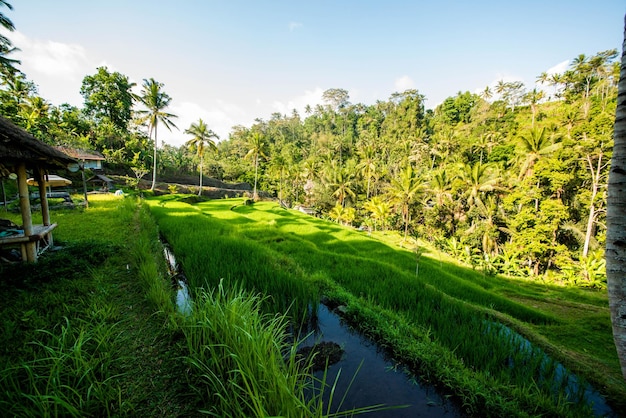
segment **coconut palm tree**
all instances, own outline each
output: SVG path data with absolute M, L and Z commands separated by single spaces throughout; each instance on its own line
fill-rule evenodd
M 533 172 L 533 168 L 535 164 L 541 157 L 550 153 L 560 148 L 562 143 L 553 143 L 553 139 L 548 134 L 544 126 L 543 128 L 533 128 L 523 133 L 520 137 L 520 142 L 522 149 L 522 153 L 525 157 L 522 163 L 520 173 L 520 179 L 526 178 L 531 176 Z
M 441 207 L 447 202 L 452 201 L 453 183 L 455 177 L 450 175 L 448 171 L 445 169 L 440 169 L 433 173 L 428 183 L 428 191 L 434 200 L 434 204 Z
M 476 162 L 473 164 L 463 164 L 460 168 L 458 182 L 465 191 L 464 196 L 467 201 L 467 205 L 470 209 L 480 203 L 484 203 L 483 200 L 487 193 L 500 189 L 498 185 L 499 178 L 494 171 L 494 166 L 490 163 L 483 164 Z
M 408 225 L 410 221 L 410 205 L 423 190 L 424 186 L 410 164 L 407 164 L 405 168 L 400 172 L 398 178 L 392 178 L 390 188 L 388 193 L 391 199 L 400 209 L 404 224 L 404 239 L 406 239 L 408 232 Z
M 14 65 L 21 64 L 19 60 L 8 58 L 7 55 L 20 49 L 14 47 L 9 39 L 5 35 L 0 35 L 0 69 L 5 70 L 2 72 L 13 73 L 17 71 Z M 0 26 L 9 31 L 14 31 L 15 27 L 12 21 L 2 13 L 0 11 Z M 11 4 L 5 0 L 0 0 L 0 7 L 5 6 L 10 10 L 14 9 Z
M 624 189 L 626 185 L 626 17 L 625 19 L 623 50 L 621 61 L 621 66 L 614 133 L 614 144 L 608 186 L 606 248 L 606 267 L 608 294 L 613 330 L 614 339 L 624 378 L 626 379 L 626 225 L 626 200 L 624 196 Z
M 257 187 L 258 181 L 258 177 L 259 157 L 265 157 L 264 150 L 265 144 L 263 136 L 259 131 L 254 131 L 249 137 L 248 142 L 248 146 L 249 150 L 245 158 L 252 158 L 254 162 L 255 172 L 255 176 L 253 194 L 253 199 L 258 201 L 258 192 Z
M 333 195 L 338 199 L 338 203 L 343 207 L 345 207 L 346 198 L 351 198 L 353 201 L 356 197 L 356 192 L 353 190 L 356 185 L 354 167 L 348 166 L 347 167 L 333 168 L 331 175 L 331 179 L 330 186 L 333 190 Z
M 187 141 L 185 145 L 188 147 L 195 149 L 199 158 L 199 170 L 200 174 L 198 195 L 202 195 L 203 179 L 202 180 L 203 173 L 203 159 L 204 153 L 207 147 L 211 150 L 217 150 L 216 145 L 212 138 L 219 139 L 219 137 L 210 129 L 208 127 L 204 121 L 200 118 L 197 123 L 192 123 L 188 129 L 184 131 L 187 134 L 193 135 L 193 138 Z
M 357 153 L 360 158 L 360 162 L 357 164 L 357 168 L 365 179 L 367 183 L 366 188 L 366 199 L 370 199 L 371 182 L 372 174 L 376 169 L 377 152 L 375 147 L 371 142 L 361 141 L 358 145 Z
M 163 91 L 163 84 L 151 78 L 143 80 L 142 89 L 138 98 L 141 103 L 146 107 L 146 110 L 141 110 L 137 112 L 141 115 L 140 122 L 143 123 L 147 122 L 149 127 L 149 138 L 152 139 L 152 133 L 154 133 L 153 175 L 151 189 L 149 190 L 154 190 L 156 184 L 157 154 L 158 143 L 157 138 L 157 126 L 160 121 L 170 132 L 172 127 L 178 129 L 171 119 L 178 117 L 173 114 L 164 111 L 169 105 L 171 101 L 171 97 Z

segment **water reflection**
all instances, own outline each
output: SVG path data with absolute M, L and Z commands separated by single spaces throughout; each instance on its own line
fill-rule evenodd
M 324 305 L 319 305 L 316 324 L 316 331 L 301 344 L 310 346 L 316 342 L 331 341 L 339 344 L 345 350 L 341 360 L 327 369 L 326 381 L 332 383 L 339 374 L 331 411 L 337 411 L 344 394 L 348 391 L 346 398 L 341 406 L 341 411 L 378 404 L 393 406 L 406 405 L 406 408 L 385 410 L 376 412 L 375 417 L 392 417 L 396 418 L 407 417 L 458 417 L 462 416 L 458 408 L 437 393 L 434 388 L 419 383 L 403 368 L 388 360 L 372 341 L 358 334 L 333 313 Z M 323 378 L 324 371 L 315 372 L 316 378 Z M 326 393 L 325 402 L 329 399 Z
M 176 303 L 178 311 L 187 316 L 191 311 L 192 307 L 190 293 L 184 276 L 180 271 L 175 256 L 169 247 L 164 244 L 163 249 L 165 258 L 168 264 L 168 268 L 170 275 L 175 282 L 177 291 L 176 296 Z

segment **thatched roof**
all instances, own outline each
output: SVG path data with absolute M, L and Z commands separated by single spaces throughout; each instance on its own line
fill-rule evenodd
M 101 154 L 95 151 L 89 151 L 83 150 L 67 147 L 61 146 L 57 146 L 56 149 L 75 159 L 81 160 L 103 161 L 107 159 Z
M 86 180 L 88 182 L 101 182 L 106 183 L 113 184 L 113 180 L 106 176 L 101 174 L 96 174 L 96 175 Z
M 73 158 L 33 137 L 33 136 L 4 117 L 0 116 L 0 164 L 4 169 L 0 171 L 13 168 L 22 162 L 26 163 L 27 167 L 32 168 L 36 166 L 44 168 L 65 168 L 68 164 L 77 162 Z

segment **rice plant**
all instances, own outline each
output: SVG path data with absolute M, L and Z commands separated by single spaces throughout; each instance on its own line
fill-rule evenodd
M 35 359 L 4 369 L 0 375 L 0 387 L 6 388 L 0 400 L 0 409 L 9 416 L 55 417 L 60 416 L 80 417 L 85 416 L 113 416 L 124 412 L 126 407 L 119 388 L 115 383 L 116 376 L 112 371 L 119 360 L 113 349 L 117 333 L 115 324 L 100 323 L 96 326 L 77 326 L 66 319 L 65 324 L 51 331 L 40 330 L 38 339 L 32 342 Z
M 290 343 L 290 337 L 287 331 L 289 322 L 286 315 L 263 314 L 262 307 L 264 297 L 245 291 L 238 284 L 221 281 L 216 288 L 209 290 L 199 290 L 190 315 L 186 318 L 183 327 L 189 353 L 188 360 L 196 377 L 191 384 L 203 395 L 206 407 L 200 411 L 213 416 L 246 417 L 287 416 L 291 417 L 344 416 L 379 410 L 380 406 L 335 413 L 325 409 L 322 400 L 322 392 L 313 390 L 315 381 L 310 372 L 312 358 L 301 360 L 296 355 L 296 345 Z M 325 387 L 323 383 L 317 387 Z

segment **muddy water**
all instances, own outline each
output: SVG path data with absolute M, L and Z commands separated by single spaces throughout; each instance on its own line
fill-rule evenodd
M 378 404 L 393 406 L 406 405 L 406 408 L 379 411 L 366 416 L 402 418 L 400 417 L 462 417 L 459 409 L 437 393 L 434 388 L 417 383 L 402 367 L 397 366 L 384 355 L 373 342 L 354 331 L 324 305 L 319 305 L 317 330 L 301 344 L 305 346 L 316 342 L 331 341 L 339 344 L 344 350 L 342 359 L 327 369 L 326 382 L 332 383 L 339 374 L 331 411 L 336 411 L 344 394 L 348 391 L 341 410 L 346 410 Z M 324 371 L 314 373 L 316 377 L 323 378 Z M 350 381 L 357 375 L 350 386 Z M 329 399 L 326 393 L 325 402 Z

